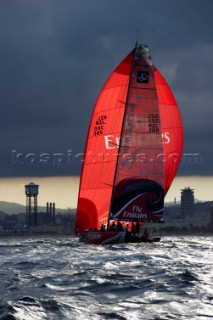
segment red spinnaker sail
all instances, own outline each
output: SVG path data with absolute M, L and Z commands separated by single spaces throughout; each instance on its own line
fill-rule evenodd
M 161 122 L 162 137 L 163 143 L 163 154 L 161 158 L 164 163 L 165 177 L 165 194 L 167 193 L 173 180 L 175 176 L 181 159 L 183 147 L 183 129 L 181 117 L 178 107 L 177 103 L 173 94 L 167 83 L 159 71 L 154 66 L 155 79 L 157 91 Z
M 157 188 L 158 192 L 167 192 L 174 177 L 181 157 L 183 141 L 183 134 L 181 120 L 177 105 L 171 90 L 158 70 L 143 58 L 137 59 L 135 48 L 118 66 L 109 77 L 100 93 L 94 108 L 90 124 L 85 150 L 80 182 L 76 226 L 76 233 L 81 233 L 87 228 L 99 228 L 102 223 L 106 223 L 110 214 L 112 219 L 117 217 L 124 220 L 132 219 L 132 216 L 126 219 L 123 212 L 116 209 L 117 202 L 112 200 L 119 197 L 121 189 L 136 188 L 140 184 L 140 194 L 133 194 L 134 202 L 131 206 L 135 205 L 136 213 L 140 214 L 140 208 L 143 201 L 148 201 L 145 190 L 152 190 Z M 145 213 L 150 219 L 156 220 L 157 210 L 152 218 L 149 210 Z M 127 201 L 125 211 L 129 210 Z M 153 160 L 155 164 L 155 173 L 153 169 Z M 145 187 L 141 188 L 141 179 Z M 161 207 L 158 214 L 161 219 Z M 138 77 L 144 81 L 137 82 Z M 148 82 L 144 79 L 148 74 Z M 140 161 L 135 162 L 135 158 Z
M 76 227 L 76 232 L 82 232 L 87 228 L 99 228 L 101 223 L 106 223 L 108 218 L 115 172 L 119 144 L 126 100 L 128 86 L 129 84 L 130 74 L 134 52 L 132 51 L 119 65 L 114 71 L 108 79 L 100 93 L 94 108 L 90 124 L 85 151 L 85 157 L 82 169 L 79 192 L 79 197 L 78 201 Z

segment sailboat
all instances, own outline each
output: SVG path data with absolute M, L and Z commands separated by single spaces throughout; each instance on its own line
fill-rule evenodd
M 153 65 L 148 46 L 136 43 L 135 48 L 125 57 L 108 78 L 99 95 L 93 110 L 86 143 L 80 182 L 76 221 L 76 235 L 80 235 L 80 241 L 91 244 L 108 244 L 126 242 L 160 241 L 160 238 L 141 237 L 141 232 L 137 233 L 132 231 L 138 223 L 140 230 L 150 223 L 164 223 L 164 199 L 174 178 L 178 168 L 182 153 L 183 145 L 183 128 L 180 113 L 174 96 L 167 83 L 157 68 Z

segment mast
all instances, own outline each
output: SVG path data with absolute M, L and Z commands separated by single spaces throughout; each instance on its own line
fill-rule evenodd
M 120 153 L 121 145 L 121 141 L 124 125 L 126 113 L 128 98 L 129 97 L 130 85 L 133 71 L 135 60 L 137 45 L 137 40 L 136 42 L 134 52 L 134 53 L 131 70 L 130 73 L 130 77 L 128 86 L 126 99 L 124 113 L 122 123 L 121 134 L 119 142 L 119 145 L 117 157 L 115 171 L 113 182 L 112 193 L 110 205 L 108 219 L 108 226 L 111 216 L 111 211 L 113 199 L 114 194 L 115 190 L 116 173 L 117 171 L 118 165 L 118 161 Z M 138 32 L 138 29 L 137 30 Z

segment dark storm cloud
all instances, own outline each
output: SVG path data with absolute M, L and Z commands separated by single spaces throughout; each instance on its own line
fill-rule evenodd
M 106 79 L 115 67 L 134 46 L 136 38 L 136 29 L 140 28 L 139 41 L 149 44 L 154 63 L 164 75 L 171 87 L 179 104 L 185 130 L 185 153 L 199 153 L 202 158 L 202 163 L 181 164 L 179 174 L 212 174 L 213 149 L 211 139 L 213 135 L 212 116 L 212 83 L 211 76 L 213 72 L 212 55 L 213 49 L 212 32 L 213 26 L 212 17 L 213 1 L 189 1 L 184 2 L 165 0 L 159 1 L 123 0 L 111 1 L 89 0 L 68 1 L 28 0 L 10 1 L 2 0 L 0 4 L 0 86 L 1 111 L 0 124 L 1 143 L 0 176 L 47 175 L 80 175 L 80 160 L 69 165 L 65 160 L 62 166 L 42 165 L 39 161 L 39 155 L 43 153 L 62 153 L 66 155 L 69 149 L 75 154 L 83 152 L 86 135 L 93 106 L 98 94 Z M 23 154 L 24 164 L 12 163 L 12 150 Z M 29 153 L 34 153 L 38 158 L 36 164 L 29 164 L 24 157 Z

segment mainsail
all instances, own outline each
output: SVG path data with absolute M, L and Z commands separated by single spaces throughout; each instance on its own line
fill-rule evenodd
M 176 173 L 181 156 L 183 139 L 181 119 L 176 102 L 170 89 L 160 73 L 152 64 L 147 46 L 136 44 L 135 48 L 118 66 L 109 77 L 100 93 L 94 108 L 90 124 L 85 150 L 80 182 L 76 226 L 76 232 L 81 233 L 87 228 L 100 228 L 100 225 L 107 222 L 108 218 L 112 219 L 148 221 L 158 221 L 162 220 L 164 197 Z
M 115 175 L 115 180 L 112 200 L 111 213 L 111 219 L 133 220 L 137 219 L 145 221 L 150 221 L 161 220 L 163 214 L 164 194 L 164 165 L 162 161 L 159 161 L 159 154 L 163 154 L 163 149 L 161 133 L 160 114 L 157 97 L 154 73 L 151 60 L 147 46 L 138 46 L 135 51 L 127 97 L 122 131 L 117 165 Z

